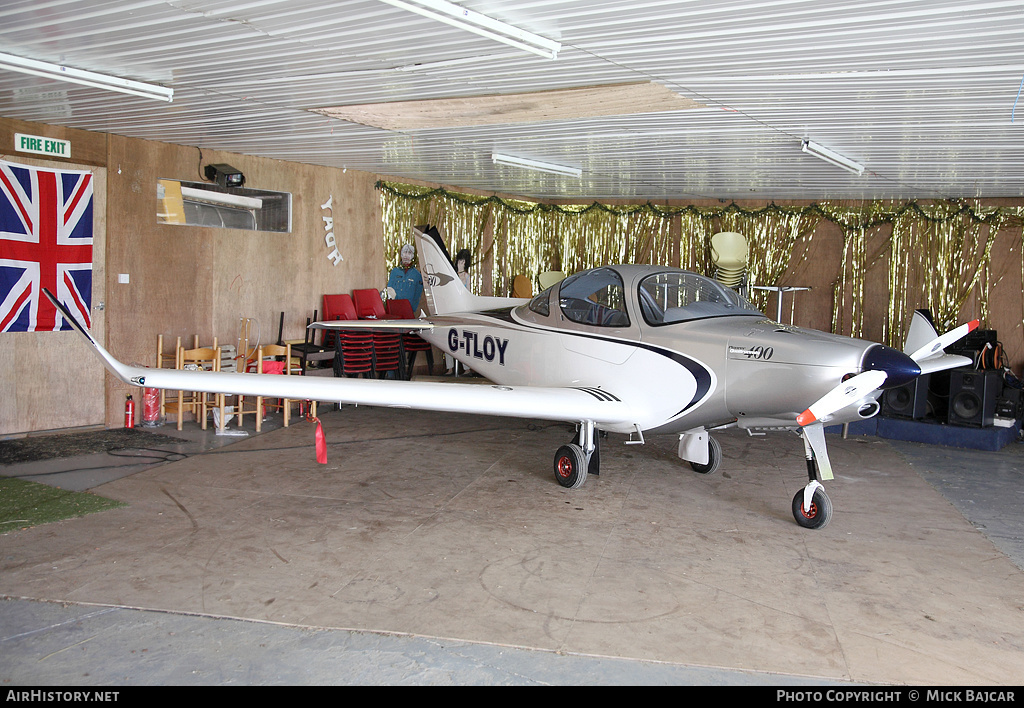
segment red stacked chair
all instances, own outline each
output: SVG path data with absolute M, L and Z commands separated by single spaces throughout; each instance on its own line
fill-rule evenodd
M 401 334 L 404 350 L 407 354 L 406 369 L 406 378 L 411 378 L 417 352 L 424 351 L 426 355 L 428 367 L 428 374 L 432 376 L 433 364 L 433 355 L 432 346 L 417 334 L 409 332 Z M 410 320 L 415 318 L 411 305 L 407 299 L 389 299 L 386 305 L 386 311 L 389 316 L 395 319 L 403 319 Z
M 335 348 L 334 371 L 336 376 L 373 376 L 373 333 L 360 330 L 325 330 L 325 341 L 328 333 L 332 333 L 339 345 Z M 352 298 L 348 294 L 330 296 L 332 300 L 331 320 L 358 320 Z M 327 305 L 327 296 L 325 296 L 325 308 Z
M 376 289 L 357 289 L 352 291 L 352 298 L 355 306 L 356 316 L 360 319 L 388 319 L 380 294 Z
M 384 378 L 389 371 L 394 371 L 397 377 L 404 379 L 405 375 L 401 335 L 387 332 L 373 332 L 373 349 L 374 353 L 373 366 L 375 377 Z
M 346 294 L 326 295 L 323 296 L 323 306 L 324 320 L 329 321 L 339 319 L 357 319 L 354 313 L 354 309 L 350 295 Z M 327 348 L 335 348 L 337 339 L 336 330 L 324 330 L 323 333 L 322 345 Z M 352 317 L 341 316 L 342 310 L 351 311 Z
M 404 355 L 401 334 L 381 331 L 373 333 L 373 348 L 374 352 L 373 373 L 375 377 L 382 378 L 390 371 L 394 371 L 399 378 L 405 378 Z M 386 312 L 379 292 L 374 289 L 357 289 L 352 292 L 356 313 L 359 319 L 371 319 L 384 320 L 391 319 Z

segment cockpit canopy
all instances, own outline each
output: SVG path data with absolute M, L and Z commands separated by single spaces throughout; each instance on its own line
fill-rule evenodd
M 672 270 L 655 273 L 640 280 L 638 287 L 638 298 L 640 309 L 646 322 L 652 325 L 668 324 L 696 319 L 737 315 L 760 315 L 756 308 L 731 289 L 714 280 L 690 272 Z
M 647 324 L 657 326 L 698 319 L 736 315 L 762 315 L 753 306 L 731 289 L 715 281 L 691 272 L 667 268 L 653 271 L 647 269 L 640 276 L 626 277 L 630 281 L 637 281 L 635 295 L 637 304 L 633 311 L 640 313 Z M 551 290 L 557 288 L 557 304 L 566 320 L 583 325 L 605 327 L 627 327 L 631 324 L 627 300 L 629 293 L 623 275 L 617 267 L 602 267 L 572 275 L 534 297 L 527 306 L 533 312 L 544 317 L 551 315 Z

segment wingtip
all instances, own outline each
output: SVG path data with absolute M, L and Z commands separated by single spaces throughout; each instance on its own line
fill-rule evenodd
M 980 320 L 976 319 L 968 322 L 969 332 L 972 332 L 980 326 Z

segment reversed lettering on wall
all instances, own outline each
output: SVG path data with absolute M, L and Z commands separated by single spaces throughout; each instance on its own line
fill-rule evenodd
M 321 209 L 328 213 L 322 217 L 325 227 L 325 242 L 329 251 L 327 258 L 331 260 L 336 267 L 340 262 L 344 260 L 338 248 L 334 231 L 333 208 L 333 195 L 331 195 L 325 203 L 321 205 Z

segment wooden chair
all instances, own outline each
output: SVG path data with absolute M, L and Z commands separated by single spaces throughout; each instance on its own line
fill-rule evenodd
M 181 347 L 181 336 L 177 337 L 175 346 L 173 350 L 169 352 L 164 351 L 164 335 L 159 333 L 158 337 L 156 361 L 156 368 L 176 368 L 178 351 Z M 167 414 L 169 403 L 171 409 L 176 411 L 177 407 L 177 402 L 172 392 L 161 389 L 159 393 L 159 412 L 161 422 Z
M 301 374 L 300 365 L 292 361 L 291 344 L 282 345 L 264 345 L 257 348 L 253 365 L 257 374 L 280 374 L 284 375 Z M 246 409 L 245 402 L 246 396 L 239 395 L 237 411 L 239 426 L 243 424 L 243 416 L 247 414 L 255 414 L 256 426 L 256 431 L 260 433 L 264 409 L 264 396 L 255 396 L 255 407 Z M 279 407 L 283 410 L 284 422 L 284 427 L 289 427 L 291 404 L 301 404 L 302 401 L 291 399 L 279 399 L 279 403 L 274 407 Z M 281 357 L 280 361 L 275 359 Z
M 177 407 L 177 429 L 182 431 L 184 411 L 187 409 L 194 413 L 203 430 L 206 430 L 208 413 L 212 406 L 219 409 L 220 428 L 223 429 L 225 418 L 224 394 L 212 394 L 203 392 L 185 391 L 178 390 Z M 214 347 L 201 347 L 190 349 L 178 348 L 175 368 L 181 370 L 220 371 L 221 361 L 221 352 L 215 341 Z

